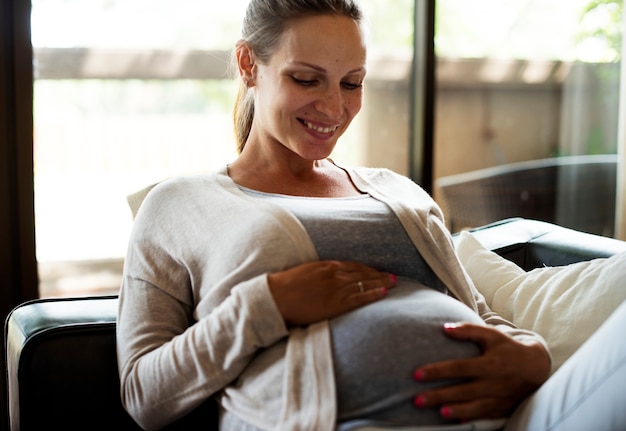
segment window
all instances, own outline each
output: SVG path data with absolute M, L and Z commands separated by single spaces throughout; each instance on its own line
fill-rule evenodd
M 620 65 L 623 22 L 621 1 L 603 0 L 548 0 L 540 2 L 525 0 L 510 1 L 486 0 L 467 2 L 463 0 L 437 0 L 436 16 L 437 84 L 435 138 L 435 196 L 444 208 L 451 229 L 456 230 L 488 223 L 508 216 L 521 216 L 554 222 L 581 230 L 610 236 L 614 234 L 619 113 Z
M 40 277 L 40 297 L 115 293 L 119 288 L 124 255 L 133 220 L 125 196 L 170 176 L 211 171 L 235 157 L 231 115 L 236 86 L 228 71 L 229 50 L 237 39 L 247 0 L 235 0 L 216 7 L 213 3 L 184 0 L 177 2 L 137 0 L 127 1 L 33 0 L 31 21 L 36 73 L 34 88 L 36 250 Z M 408 173 L 409 133 L 409 87 L 413 49 L 413 0 L 395 0 L 392 8 L 386 0 L 365 0 L 363 4 L 371 31 L 365 106 L 332 157 L 343 163 L 385 166 L 403 173 Z

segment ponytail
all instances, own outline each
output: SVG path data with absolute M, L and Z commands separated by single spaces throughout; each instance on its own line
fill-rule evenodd
M 238 93 L 235 101 L 234 110 L 234 127 L 237 153 L 240 155 L 249 136 L 254 116 L 254 100 L 253 93 L 245 82 L 241 81 L 239 87 Z

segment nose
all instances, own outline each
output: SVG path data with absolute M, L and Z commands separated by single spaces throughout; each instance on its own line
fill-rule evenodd
M 330 119 L 336 120 L 342 116 L 344 99 L 342 95 L 341 88 L 333 86 L 328 86 L 322 93 L 315 106 L 318 112 L 322 113 Z

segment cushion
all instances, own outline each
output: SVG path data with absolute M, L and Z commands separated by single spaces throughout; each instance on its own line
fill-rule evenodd
M 134 220 L 140 207 L 148 193 L 159 183 L 155 183 L 140 190 L 132 194 L 127 196 L 127 201 L 131 210 L 132 216 Z
M 542 335 L 550 347 L 553 357 L 552 373 L 556 371 L 587 339 L 626 298 L 626 253 L 620 253 L 607 258 L 598 258 L 588 261 L 562 266 L 538 268 L 527 272 L 508 260 L 487 249 L 470 232 L 461 232 L 457 247 L 457 251 L 461 261 L 478 290 L 482 293 L 491 309 L 518 326 Z

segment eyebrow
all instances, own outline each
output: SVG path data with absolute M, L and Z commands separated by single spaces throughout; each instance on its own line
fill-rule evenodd
M 306 62 L 300 61 L 294 61 L 289 63 L 293 65 L 298 65 L 305 66 L 311 68 L 320 72 L 328 72 L 324 68 L 317 65 Z M 358 68 L 347 72 L 347 75 L 366 71 L 366 67 L 360 67 Z

